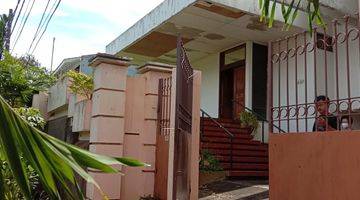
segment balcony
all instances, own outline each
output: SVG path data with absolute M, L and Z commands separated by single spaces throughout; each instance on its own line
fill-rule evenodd
M 68 78 L 65 77 L 60 79 L 56 82 L 56 84 L 49 88 L 49 96 L 47 108 L 47 111 L 50 112 L 57 110 L 63 107 L 68 105 L 69 98 L 70 94 L 70 92 L 68 88 L 69 82 Z

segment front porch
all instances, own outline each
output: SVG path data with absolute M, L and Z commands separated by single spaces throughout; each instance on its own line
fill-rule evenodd
M 192 67 L 201 73 L 201 109 L 202 119 L 193 125 L 200 123 L 201 143 L 202 150 L 208 150 L 218 158 L 222 167 L 229 177 L 246 177 L 267 178 L 269 174 L 269 159 L 271 163 L 270 175 L 280 180 L 270 183 L 274 188 L 275 183 L 290 184 L 292 178 L 282 179 L 281 171 L 275 171 L 279 169 L 294 170 L 289 168 L 290 164 L 273 155 L 289 156 L 292 152 L 286 151 L 291 148 L 283 144 L 289 141 L 274 140 L 278 137 L 291 137 L 290 133 L 311 132 L 313 124 L 320 118 L 314 99 L 321 94 L 331 98 L 332 109 L 338 119 L 348 113 L 350 118 L 358 115 L 358 88 L 341 83 L 351 80 L 357 85 L 359 71 L 357 41 L 359 37 L 358 30 L 354 29 L 353 46 L 349 45 L 351 28 L 341 23 L 334 25 L 345 32 L 337 36 L 336 30 L 330 33 L 325 30 L 318 30 L 311 36 L 305 31 L 304 18 L 300 18 L 288 32 L 281 31 L 283 23 L 277 20 L 272 30 L 258 21 L 259 16 L 255 12 L 240 8 L 240 4 L 232 7 L 223 3 L 217 3 L 213 1 L 195 1 L 186 5 L 166 18 L 164 14 L 161 22 L 157 21 L 148 29 L 144 30 L 148 25 L 150 17 L 143 19 L 131 29 L 123 34 L 123 41 L 115 40 L 107 48 L 108 53 L 133 58 L 132 63 L 140 66 L 149 61 L 174 65 L 179 57 L 176 51 L 177 36 L 182 36 L 185 49 Z M 237 119 L 242 111 L 252 112 L 260 122 L 260 127 L 252 135 L 250 130 L 241 126 Z M 346 62 L 346 68 L 340 66 L 339 61 Z M 331 18 L 325 17 L 325 21 L 330 24 Z M 268 140 L 272 148 L 269 155 Z M 197 77 L 196 70 L 190 77 Z M 295 151 L 301 151 L 301 143 Z M 346 22 L 353 28 L 357 26 Z M 148 15 L 154 17 L 154 12 Z M 331 53 L 335 48 L 337 53 Z M 344 89 L 339 92 L 339 86 Z M 276 134 L 287 133 L 281 136 Z

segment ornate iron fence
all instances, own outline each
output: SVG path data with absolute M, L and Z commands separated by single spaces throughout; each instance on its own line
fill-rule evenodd
M 168 137 L 170 133 L 170 127 L 171 97 L 172 77 L 167 77 L 169 78 L 163 78 L 159 80 L 158 95 L 158 132 L 160 135 Z
M 294 35 L 278 40 L 269 43 L 268 74 L 268 97 L 269 121 L 287 132 L 306 132 L 315 131 L 348 130 L 358 129 L 360 121 L 360 55 L 359 22 L 357 16 L 346 16 L 342 19 L 333 20 L 326 28 L 315 28 L 313 33 L 305 32 Z M 270 132 L 280 132 L 271 126 Z M 346 127 L 346 120 L 348 123 Z

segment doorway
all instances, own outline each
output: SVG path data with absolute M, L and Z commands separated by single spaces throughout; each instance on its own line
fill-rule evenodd
M 243 105 L 245 104 L 245 44 L 237 47 L 230 49 L 220 54 L 220 86 L 219 113 L 220 113 L 219 117 L 223 119 L 237 119 L 240 112 L 242 112 L 244 109 Z

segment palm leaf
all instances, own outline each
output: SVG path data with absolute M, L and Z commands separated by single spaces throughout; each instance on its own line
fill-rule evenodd
M 281 11 L 284 21 L 285 25 L 284 26 L 284 30 L 288 30 L 293 24 L 295 20 L 298 16 L 298 11 L 302 0 L 298 0 L 298 1 L 295 7 L 294 7 L 296 0 L 291 0 L 290 4 L 287 7 L 285 0 L 281 1 Z M 316 19 L 316 23 L 321 26 L 325 28 L 325 24 L 323 19 L 322 18 L 320 10 L 320 4 L 319 0 L 307 0 L 307 6 L 306 10 L 308 17 L 308 28 L 310 33 L 314 32 L 313 31 L 313 23 Z M 260 14 L 260 21 L 264 21 L 264 19 L 268 19 L 269 21 L 269 27 L 272 27 L 274 21 L 276 9 L 277 0 L 259 0 Z M 270 12 L 269 13 L 270 1 L 273 1 L 273 4 Z
M 66 199 L 83 199 L 84 197 L 81 191 L 79 191 L 75 176 L 75 172 L 90 183 L 93 183 L 102 192 L 99 186 L 92 177 L 83 168 L 90 168 L 108 173 L 119 173 L 119 171 L 111 165 L 144 166 L 148 165 L 131 158 L 116 158 L 105 156 L 95 154 L 79 148 L 73 145 L 66 143 L 36 129 L 30 125 L 12 110 L 12 109 L 4 100 L 0 95 L 0 152 L 8 163 L 11 170 L 23 194 L 26 199 L 32 199 L 29 183 L 25 167 L 21 161 L 21 156 L 30 163 L 30 165 L 37 173 L 44 189 L 52 199 L 61 199 L 59 192 L 59 187 L 66 195 Z M 79 192 L 74 194 L 70 188 L 77 188 Z M 0 189 L 0 195 L 3 195 L 3 184 Z M 2 174 L 0 174 L 0 181 L 2 181 Z
M 276 0 L 275 0 L 272 5 L 272 7 L 269 20 L 269 27 L 271 28 L 273 25 L 275 13 L 276 4 Z

